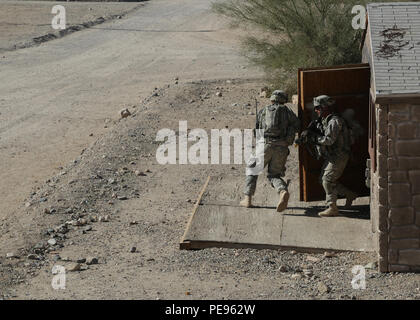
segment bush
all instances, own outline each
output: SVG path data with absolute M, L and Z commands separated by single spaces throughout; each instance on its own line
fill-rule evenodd
M 254 63 L 263 67 L 271 83 L 277 87 L 281 87 L 290 93 L 295 93 L 297 84 L 297 69 L 302 68 L 357 63 L 361 62 L 361 52 L 360 48 L 363 30 L 353 30 L 352 21 L 355 15 L 351 13 L 354 5 L 363 5 L 369 1 L 359 0 L 344 0 L 340 1 L 332 0 L 226 0 L 213 3 L 213 10 L 222 15 L 230 17 L 233 25 L 241 25 L 245 23 L 255 29 L 262 32 L 263 36 L 247 36 L 243 42 L 243 53 Z

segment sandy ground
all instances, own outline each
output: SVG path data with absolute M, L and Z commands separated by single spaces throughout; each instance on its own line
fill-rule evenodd
M 211 249 L 199 251 L 180 251 L 178 247 L 197 195 L 208 175 L 232 179 L 223 188 L 236 187 L 243 178 L 243 166 L 161 166 L 156 163 L 155 154 L 158 143 L 154 141 L 157 131 L 163 128 L 177 128 L 179 120 L 188 120 L 190 128 L 253 128 L 253 100 L 263 83 L 254 79 L 261 77 L 261 72 L 248 67 L 238 53 L 238 33 L 228 30 L 225 23 L 208 11 L 211 1 L 173 0 L 153 0 L 127 16 L 34 47 L 8 52 L 0 60 L 0 72 L 4 81 L 0 82 L 0 183 L 0 297 L 7 299 L 260 299 L 371 299 L 384 298 L 419 299 L 419 276 L 411 274 L 381 274 L 368 269 L 366 290 L 353 290 L 351 269 L 356 264 L 364 265 L 376 259 L 372 254 L 341 253 L 330 258 L 270 250 L 245 250 Z M 54 290 L 51 285 L 53 266 L 58 264 L 67 267 L 80 260 L 81 271 L 67 272 L 66 290 Z M 296 182 L 296 150 L 292 150 L 289 163 L 290 177 Z M 119 111 L 127 107 L 134 115 L 120 122 Z M 91 256 L 98 258 L 98 264 L 87 265 L 83 260 Z M 259 179 L 260 190 L 268 185 L 265 179 Z M 6 258 L 6 253 L 13 253 L 14 258 Z M 239 200 L 240 194 L 230 191 Z M 222 98 L 214 95 L 221 90 Z
M 78 155 L 99 136 L 109 130 L 103 126 L 106 120 L 118 118 L 120 108 L 138 104 L 156 87 L 160 87 L 178 76 L 188 80 L 250 77 L 261 73 L 245 67 L 245 62 L 238 54 L 238 34 L 227 29 L 225 22 L 209 12 L 210 1 L 166 0 L 148 1 L 143 7 L 122 19 L 103 24 L 30 48 L 8 52 L 0 60 L 0 71 L 4 80 L 0 84 L 0 172 L 2 201 L 0 205 L 0 218 L 22 216 L 21 207 L 26 196 L 34 186 L 39 185 Z M 18 247 L 25 243 L 18 235 L 12 242 L 2 237 L 2 243 Z
M 0 0 L 0 53 L 19 48 L 34 45 L 42 41 L 42 36 L 60 36 L 60 32 L 52 28 L 51 23 L 54 16 L 51 12 L 53 6 L 58 5 L 64 6 L 66 10 L 66 17 L 67 29 L 76 26 L 80 26 L 84 23 L 100 22 L 97 19 L 103 18 L 105 20 L 121 17 L 144 4 L 136 2 L 134 3 L 118 3 L 80 2 L 28 1 L 16 1 Z
M 356 265 L 366 265 L 376 260 L 374 253 L 338 253 L 326 258 L 323 254 L 310 254 L 273 250 L 229 249 L 209 249 L 198 251 L 180 251 L 179 244 L 196 199 L 208 175 L 223 182 L 217 192 L 206 196 L 240 201 L 244 177 L 244 165 L 160 165 L 155 158 L 156 151 L 161 143 L 155 141 L 156 133 L 163 127 L 178 131 L 179 121 L 187 119 L 189 129 L 202 128 L 209 133 L 211 129 L 252 128 L 255 119 L 253 101 L 262 83 L 258 81 L 233 80 L 230 84 L 225 81 L 186 83 L 180 77 L 179 84 L 170 83 L 170 87 L 158 90 L 142 103 L 130 108 L 133 116 L 107 125 L 110 131 L 99 139 L 81 155 L 76 158 L 25 199 L 33 205 L 24 209 L 25 215 L 20 221 L 31 249 L 14 252 L 19 258 L 1 260 L 3 274 L 8 276 L 8 287 L 2 295 L 7 299 L 240 299 L 420 299 L 420 276 L 415 274 L 380 274 L 374 269 L 366 269 L 366 290 L 354 290 L 351 285 L 353 277 L 352 268 Z M 287 178 L 291 179 L 292 197 L 290 203 L 293 207 L 307 207 L 298 201 L 297 185 L 297 149 L 292 148 L 287 167 Z M 66 290 L 56 290 L 51 287 L 53 266 L 63 266 L 68 270 L 79 260 L 81 271 L 66 272 Z M 266 193 L 275 194 L 265 177 L 260 177 L 257 192 L 257 203 Z M 98 264 L 88 265 L 83 261 L 89 257 L 98 258 Z M 260 107 L 268 102 L 260 98 Z M 52 245 L 47 243 L 51 238 L 57 242 Z M 222 92 L 223 97 L 217 97 L 215 92 Z M 102 220 L 107 216 L 108 223 Z

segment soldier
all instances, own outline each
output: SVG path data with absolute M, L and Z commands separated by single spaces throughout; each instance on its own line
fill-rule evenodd
M 293 144 L 296 133 L 299 131 L 300 123 L 297 117 L 288 107 L 284 105 L 288 100 L 287 94 L 280 90 L 275 90 L 270 99 L 273 104 L 264 108 L 258 112 L 256 125 L 256 129 L 260 129 L 264 130 L 264 145 L 263 149 L 264 159 L 264 168 L 268 165 L 268 178 L 272 186 L 279 194 L 279 201 L 277 207 L 277 212 L 282 212 L 287 208 L 289 197 L 288 186 L 286 182 L 282 179 L 285 175 L 285 166 L 287 158 L 290 152 L 288 147 Z M 240 205 L 247 208 L 252 207 L 252 198 L 255 193 L 258 175 L 247 175 L 246 180 L 245 195 L 245 199 L 239 203 Z M 255 161 L 247 165 L 249 169 L 255 166 Z
M 320 147 L 321 156 L 325 159 L 321 172 L 320 181 L 326 193 L 326 200 L 328 207 L 325 211 L 320 212 L 318 216 L 325 217 L 337 216 L 339 212 L 336 204 L 338 195 L 346 196 L 346 203 L 345 208 L 350 208 L 357 196 L 351 191 L 337 181 L 342 175 L 349 159 L 351 143 L 349 130 L 344 119 L 333 112 L 334 100 L 328 96 L 323 95 L 314 98 L 314 109 L 321 121 L 321 135 L 314 134 L 310 139 Z M 307 131 L 302 133 L 303 136 L 308 135 Z

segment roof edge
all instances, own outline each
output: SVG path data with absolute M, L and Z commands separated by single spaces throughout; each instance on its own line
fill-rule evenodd
M 414 93 L 412 94 L 393 94 L 379 95 L 377 94 L 374 99 L 375 104 L 396 104 L 407 103 L 416 104 L 420 105 L 420 93 Z

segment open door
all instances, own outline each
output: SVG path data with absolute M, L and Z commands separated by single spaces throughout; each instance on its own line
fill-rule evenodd
M 369 157 L 368 145 L 369 113 L 370 69 L 369 64 L 357 64 L 323 68 L 300 69 L 298 76 L 298 86 L 299 104 L 298 111 L 302 129 L 306 128 L 315 116 L 313 109 L 313 98 L 323 94 L 331 96 L 336 102 L 336 111 L 340 113 L 350 108 L 355 111 L 355 118 L 362 126 L 365 132 L 352 147 L 352 156 L 340 181 L 346 186 L 360 196 L 369 196 L 369 190 L 365 184 L 365 177 L 366 161 Z M 325 200 L 325 192 L 319 182 L 319 177 L 323 161 L 318 161 L 312 157 L 305 147 L 301 146 L 299 150 L 300 196 L 300 201 L 318 201 Z

